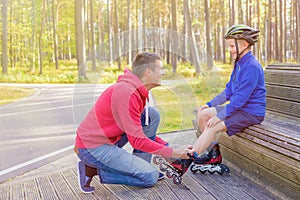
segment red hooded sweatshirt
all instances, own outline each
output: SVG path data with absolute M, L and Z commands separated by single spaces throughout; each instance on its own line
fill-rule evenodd
M 165 146 L 167 142 L 156 136 L 156 140 L 153 141 L 146 137 L 142 129 L 140 118 L 145 106 L 148 95 L 148 91 L 142 83 L 140 79 L 130 71 L 126 71 L 124 75 L 120 76 L 117 82 L 104 91 L 97 100 L 95 104 L 81 123 L 77 129 L 76 144 L 77 148 L 95 148 L 105 144 L 113 145 L 120 140 L 122 134 L 126 133 L 128 140 L 133 148 L 143 151 L 163 156 L 164 157 L 171 157 L 172 153 L 172 148 Z

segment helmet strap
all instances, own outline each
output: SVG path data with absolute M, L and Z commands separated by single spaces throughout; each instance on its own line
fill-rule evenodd
M 235 39 L 235 44 L 237 56 L 236 55 L 235 63 L 236 65 L 236 63 L 239 59 L 240 54 L 239 53 L 239 49 L 237 39 Z
M 238 61 L 240 57 L 245 51 L 246 50 L 252 45 L 249 45 L 245 48 L 239 53 L 239 51 L 237 39 L 235 39 L 235 43 L 237 55 L 235 61 L 235 65 L 237 61 L 238 63 Z

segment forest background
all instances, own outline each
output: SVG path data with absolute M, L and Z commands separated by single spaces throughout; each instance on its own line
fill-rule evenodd
M 183 127 L 187 126 L 182 120 L 194 107 L 204 103 L 223 88 L 229 77 L 232 67 L 230 56 L 226 49 L 226 44 L 222 36 L 232 24 L 243 23 L 260 30 L 260 39 L 253 49 L 253 53 L 265 67 L 268 63 L 281 62 L 300 62 L 299 40 L 300 24 L 300 1 L 296 0 L 159 0 L 71 0 L 1 0 L 1 50 L 1 65 L 0 82 L 11 83 L 21 82 L 26 83 L 112 83 L 125 67 L 130 67 L 131 61 L 137 52 L 146 50 L 158 53 L 164 60 L 167 73 L 165 80 L 177 80 L 170 84 L 154 91 L 159 98 L 160 105 L 165 105 L 161 109 L 165 115 L 174 113 L 178 103 L 182 111 L 178 116 L 178 121 L 171 119 Z

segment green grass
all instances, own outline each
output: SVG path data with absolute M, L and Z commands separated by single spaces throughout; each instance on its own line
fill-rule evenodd
M 216 63 L 214 69 L 209 71 L 203 66 L 201 66 L 201 72 L 200 76 L 195 76 L 195 68 L 188 63 L 178 63 L 177 73 L 172 73 L 172 68 L 169 64 L 164 66 L 166 74 L 163 78 L 167 83 L 152 90 L 156 100 L 156 105 L 160 111 L 161 115 L 161 123 L 159 128 L 159 132 L 168 132 L 185 129 L 192 128 L 191 120 L 195 117 L 191 113 L 194 108 L 204 104 L 217 94 L 223 90 L 232 70 L 232 66 Z M 0 74 L 0 82 L 21 83 L 77 83 L 77 69 L 75 61 L 64 62 L 60 61 L 60 66 L 57 71 L 54 66 L 45 66 L 42 76 L 38 74 L 38 69 L 21 69 L 19 68 L 9 69 L 9 74 L 7 75 Z M 118 70 L 117 65 L 113 64 L 109 66 L 108 63 L 97 63 L 97 72 L 91 72 L 91 63 L 88 63 L 87 68 L 87 83 L 114 83 L 119 75 L 123 73 L 123 69 L 127 66 L 122 62 L 122 70 Z M 26 91 L 26 89 L 9 88 L 7 89 L 1 88 L 1 104 L 6 103 L 24 96 L 30 95 L 32 91 Z M 10 95 L 9 93 L 16 93 Z

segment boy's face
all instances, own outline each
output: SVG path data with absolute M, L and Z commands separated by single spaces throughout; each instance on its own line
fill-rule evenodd
M 236 46 L 235 43 L 235 39 L 228 39 L 226 40 L 227 44 L 229 53 L 230 52 L 233 59 L 236 60 L 237 56 Z M 237 40 L 238 44 L 239 53 L 241 53 L 244 49 L 248 47 L 248 43 L 244 40 Z

